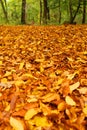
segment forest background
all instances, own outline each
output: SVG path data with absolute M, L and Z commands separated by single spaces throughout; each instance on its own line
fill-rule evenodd
M 14 25 L 25 24 L 45 25 L 45 24 L 52 25 L 57 25 L 65 23 L 78 24 L 82 24 L 87 23 L 87 19 L 86 17 L 87 13 L 86 12 L 87 4 L 87 0 L 15 0 L 0 0 L 0 24 L 10 24 Z

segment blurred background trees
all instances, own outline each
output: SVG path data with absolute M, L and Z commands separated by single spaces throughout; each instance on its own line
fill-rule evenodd
M 65 23 L 76 24 L 74 23 L 81 24 L 81 23 L 83 24 L 87 23 L 87 17 L 86 19 L 87 14 L 86 12 L 87 4 L 87 0 L 15 0 L 0 0 L 0 24 L 28 24 L 45 25 L 43 24 L 56 25 Z

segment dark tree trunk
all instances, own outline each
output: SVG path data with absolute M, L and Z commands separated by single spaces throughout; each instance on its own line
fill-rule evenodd
M 3 11 L 7 24 L 8 22 L 8 17 L 7 12 L 7 8 L 5 8 L 6 4 L 6 1 L 3 1 L 5 2 L 5 7 L 4 4 L 2 0 L 0 0 Z
M 40 0 L 40 26 L 42 23 L 42 1 Z
M 61 22 L 61 6 L 60 8 L 61 4 L 60 6 L 60 0 L 59 1 L 59 25 Z
M 70 18 L 70 23 L 72 21 L 73 15 L 72 10 L 73 12 L 72 7 L 72 0 L 69 0 L 69 6 Z
M 21 22 L 22 24 L 26 24 L 26 0 L 22 0 L 22 5 L 21 18 Z
M 50 16 L 49 9 L 48 5 L 47 0 L 43 0 L 44 7 L 43 16 L 43 23 L 46 24 L 47 24 L 47 20 L 49 19 L 50 21 Z
M 82 23 L 85 24 L 86 18 L 86 0 L 83 0 L 83 16 Z
M 72 0 L 69 1 L 70 14 L 70 23 L 73 24 L 75 19 L 80 7 L 81 3 L 81 2 L 82 1 L 78 0 L 78 5 L 76 10 L 73 16 L 73 12 L 72 5 Z

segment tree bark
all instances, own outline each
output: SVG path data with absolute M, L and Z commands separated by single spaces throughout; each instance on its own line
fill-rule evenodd
M 59 1 L 59 25 L 61 22 L 61 6 L 60 8 L 61 4 L 60 6 L 60 0 Z
M 5 19 L 8 24 L 8 20 L 7 9 L 6 10 L 4 4 L 2 0 L 0 0 L 3 11 L 5 18 Z M 5 2 L 6 2 L 6 1 L 5 0 Z M 6 3 L 5 4 L 6 6 Z
M 40 0 L 40 26 L 42 23 L 42 1 Z
M 26 24 L 26 0 L 22 0 L 22 4 L 21 17 L 21 24 Z
M 47 0 L 43 0 L 44 9 L 43 14 L 43 23 L 46 24 L 47 24 L 47 20 L 49 19 L 50 21 L 50 16 L 49 9 L 48 5 Z
M 83 0 L 83 15 L 82 24 L 85 24 L 86 20 L 86 0 Z
M 70 6 L 69 4 L 70 12 L 70 23 L 73 24 L 75 19 L 80 7 L 81 3 L 81 2 L 82 1 L 78 0 L 78 4 L 76 12 L 75 12 L 73 16 L 72 4 L 72 0 L 70 0 L 70 4 L 69 2 Z

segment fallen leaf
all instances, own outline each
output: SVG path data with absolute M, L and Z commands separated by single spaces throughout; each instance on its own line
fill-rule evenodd
M 58 94 L 54 93 L 50 93 L 46 94 L 46 95 L 42 97 L 43 102 L 50 102 L 54 100 L 60 100 L 60 96 Z
M 0 64 L 1 66 L 3 62 L 0 60 Z
M 83 88 L 79 88 L 78 90 L 80 94 L 87 94 L 87 87 L 81 87 Z
M 4 78 L 6 76 L 9 76 L 13 73 L 10 71 L 6 71 L 5 75 L 4 74 Z
M 37 109 L 31 108 L 33 109 L 29 109 L 25 114 L 24 119 L 27 120 L 31 119 L 33 117 L 39 112 L 38 109 Z
M 66 108 L 66 103 L 63 101 L 59 103 L 57 109 L 58 107 L 58 111 L 64 111 Z
M 77 82 L 71 85 L 70 86 L 70 90 L 71 92 L 78 88 L 80 86 L 80 82 Z
M 45 115 L 50 115 L 51 111 L 51 110 L 48 106 L 41 102 L 40 103 L 40 108 L 44 115 L 47 116 Z
M 24 63 L 25 62 L 21 62 L 19 66 L 20 71 L 22 68 L 23 70 Z
M 24 130 L 24 125 L 21 120 L 16 119 L 12 117 L 10 117 L 10 124 L 13 128 L 15 130 Z
M 83 112 L 86 116 L 87 118 L 87 105 L 83 108 Z
M 14 81 L 15 86 L 20 87 L 22 85 L 24 85 L 24 81 L 22 80 L 16 80 L 18 81 Z
M 33 75 L 29 73 L 27 73 L 23 74 L 20 78 L 23 80 L 29 80 L 27 79 L 31 78 L 34 79 L 32 78 L 36 79 L 37 79 L 37 78 L 33 76 Z
M 2 78 L 1 81 L 1 83 L 7 83 L 7 78 Z
M 34 124 L 34 125 L 42 127 L 48 127 L 52 125 L 48 122 L 48 121 L 46 117 L 36 116 L 35 116 L 33 120 Z
M 76 106 L 76 103 L 70 96 L 66 96 L 65 100 L 67 104 L 72 106 Z

